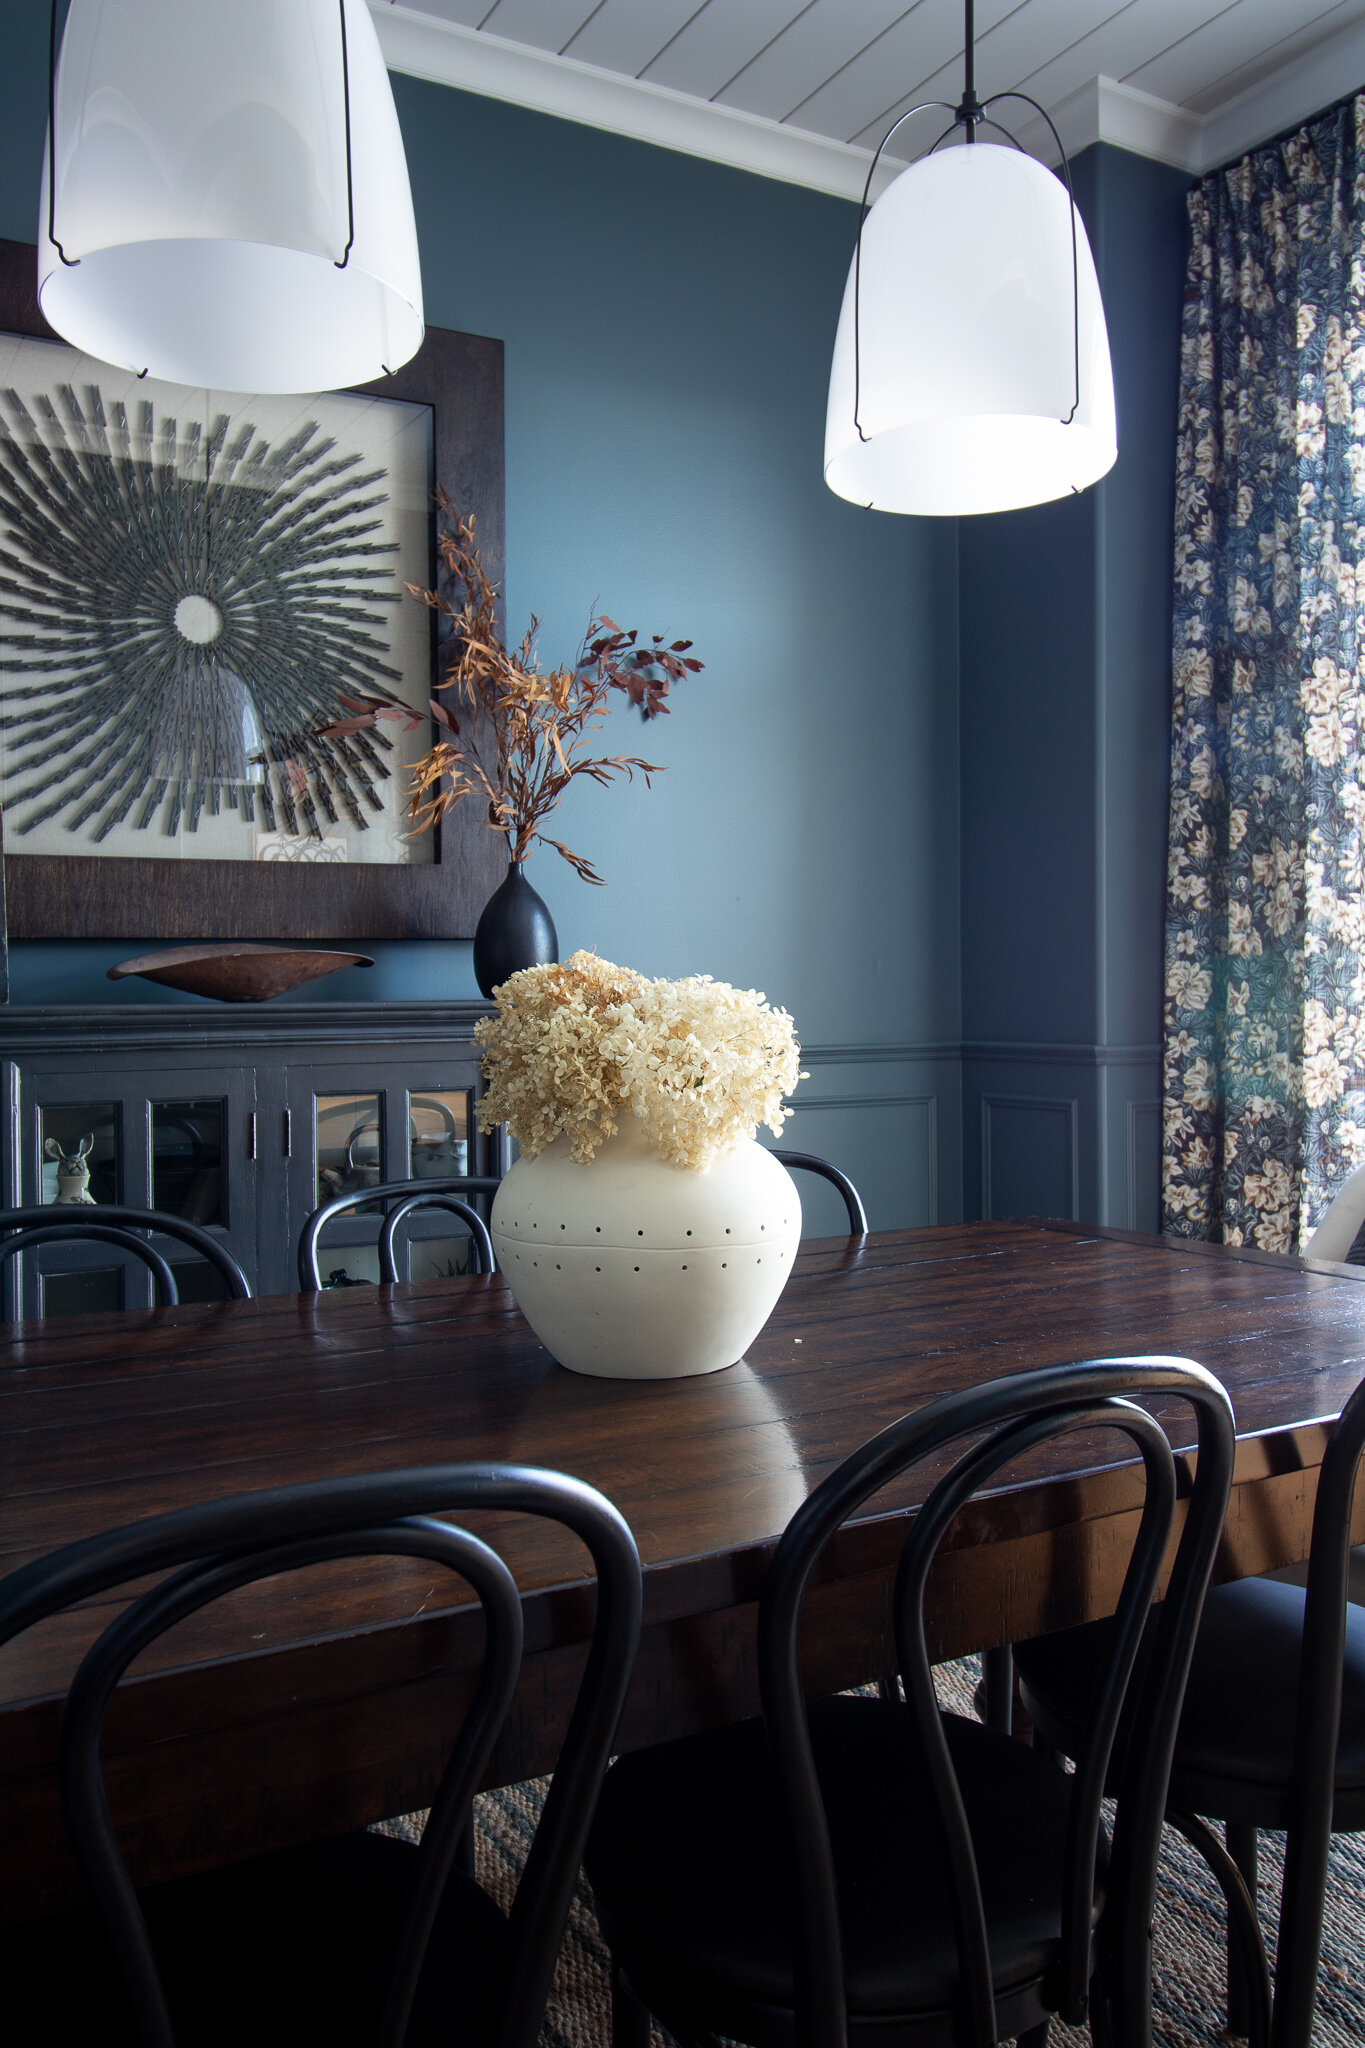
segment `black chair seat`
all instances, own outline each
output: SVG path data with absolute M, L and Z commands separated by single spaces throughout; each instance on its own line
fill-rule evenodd
M 739 2036 L 751 2040 L 793 2007 L 793 1900 L 782 1796 L 761 1719 L 625 1756 L 609 1772 L 590 1841 L 588 1867 L 607 1941 L 646 2004 L 667 1985 L 665 2012 L 685 2003 L 690 1978 L 708 1986 L 707 2009 L 715 2022 L 717 1991 L 725 1986 Z M 832 1832 L 850 2017 L 941 2014 L 952 2006 L 958 1974 L 948 1885 L 940 1858 L 925 1851 L 936 1830 L 927 1767 L 905 1708 L 875 1699 L 840 1697 L 819 1702 L 810 1710 L 814 1752 Z M 979 1865 L 997 1995 L 1036 1983 L 1050 1970 L 1060 1937 L 1063 1858 L 1070 1780 L 1048 1759 L 965 1718 L 948 1715 L 944 1727 L 974 1838 L 990 1844 Z
M 141 1899 L 160 1962 L 178 2048 L 293 2048 L 311 2039 L 335 2048 L 369 2048 L 377 2028 L 389 1971 L 390 1949 L 417 1856 L 413 1845 L 374 1834 L 359 1833 L 257 1859 L 145 1892 Z M 41 2039 L 53 2048 L 137 2048 L 115 1966 L 92 1919 L 73 1914 L 4 1930 L 0 1958 L 10 2024 L 15 2024 L 14 1991 L 25 1986 L 32 2008 L 14 2038 Z M 405 2048 L 446 2048 L 455 2034 L 477 2047 L 499 2007 L 508 1948 L 507 1922 L 497 1906 L 471 1879 L 456 1871 L 448 1881 L 422 1974 Z
M 1174 1808 L 1275 1827 L 1287 1825 L 1305 1594 L 1298 1586 L 1252 1577 L 1219 1587 L 1207 1594 L 1179 1728 L 1170 1795 Z M 1105 1620 L 1015 1646 L 1024 1707 L 1052 1745 L 1074 1756 L 1086 1721 L 1094 1682 L 1107 1652 L 1112 1626 Z M 1336 1770 L 1337 1826 L 1365 1825 L 1365 1609 L 1352 1606 L 1347 1611 L 1341 1730 Z

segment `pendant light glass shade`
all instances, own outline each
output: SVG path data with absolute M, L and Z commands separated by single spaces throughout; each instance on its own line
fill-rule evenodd
M 1107 472 L 1117 457 L 1113 382 L 1103 307 L 1085 228 L 1076 214 L 1073 272 L 1072 203 L 1059 178 L 1021 150 L 976 142 L 926 156 L 900 174 L 867 214 L 844 296 L 831 373 L 825 447 L 825 480 L 838 495 L 867 507 L 901 513 L 955 515 L 1000 511 L 1051 500 L 1085 488 Z
M 71 344 L 106 361 L 178 383 L 251 393 L 324 390 L 377 378 L 413 356 L 424 334 L 417 242 L 401 135 L 378 40 L 364 0 L 343 0 L 334 0 L 72 0 L 55 74 L 53 130 L 44 163 L 39 240 L 39 299 L 45 317 Z

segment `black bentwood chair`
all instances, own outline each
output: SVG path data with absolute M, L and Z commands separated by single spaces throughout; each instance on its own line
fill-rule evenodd
M 1365 1445 L 1365 1388 L 1362 1382 L 1345 1407 L 1328 1443 L 1318 1482 L 1306 1589 L 1261 1577 L 1220 1585 L 1208 1595 L 1193 1658 L 1172 1764 L 1168 1817 L 1205 1857 L 1225 1894 L 1229 1916 L 1230 2030 L 1281 2048 L 1307 2048 L 1311 2040 L 1331 1833 L 1365 1830 L 1365 1609 L 1347 1602 L 1353 1500 Z M 1094 1679 L 1107 1654 L 1111 1624 L 1101 1622 L 1016 1646 L 1022 1701 L 1042 1740 L 1063 1754 L 1075 1754 L 1085 1741 Z M 1256 1829 L 1287 1829 L 1272 2013 L 1269 1977 L 1255 1911 Z M 1225 1822 L 1227 1849 L 1203 1823 L 1206 1818 Z
M 475 1272 L 490 1273 L 495 1270 L 494 1252 L 485 1222 L 466 1198 L 470 1194 L 494 1194 L 501 1183 L 497 1177 L 462 1176 L 390 1182 L 364 1187 L 338 1197 L 315 1210 L 306 1221 L 299 1241 L 298 1264 L 300 1292 L 319 1292 L 323 1286 L 317 1253 L 322 1232 L 334 1218 L 372 1203 L 397 1205 L 387 1213 L 379 1241 L 381 1281 L 391 1284 L 399 1279 L 395 1249 L 396 1232 L 414 1212 L 427 1207 L 441 1207 L 459 1216 L 470 1233 Z
M 787 1526 L 762 1586 L 757 1644 L 763 1718 L 622 1757 L 608 1773 L 586 1860 L 615 1973 L 615 2048 L 645 2043 L 650 2011 L 685 2044 L 722 2036 L 768 2048 L 930 2048 L 988 2048 L 1011 2036 L 1039 2048 L 1053 2011 L 1075 2024 L 1089 2009 L 1096 2042 L 1141 2048 L 1150 2043 L 1150 1926 L 1168 1766 L 1190 1650 L 1225 1511 L 1234 1454 L 1233 1414 L 1222 1386 L 1202 1367 L 1177 1358 L 1098 1361 L 1019 1374 L 934 1401 L 883 1430 L 824 1480 Z M 1105 1428 L 1128 1436 L 1146 1470 L 1145 1496 L 1097 1711 L 1077 1772 L 978 1722 L 939 1712 L 927 1653 L 923 1612 L 926 1578 L 938 1544 L 961 1506 L 1011 1462 L 1056 1436 Z M 804 1700 L 797 1661 L 802 1600 L 827 1545 L 882 1486 L 965 1437 L 977 1439 L 933 1486 L 908 1528 L 891 1610 L 905 1703 L 864 1696 Z M 1126 1753 L 1111 1847 L 1099 1807 L 1119 1716 L 1173 1522 L 1177 1480 L 1170 1442 L 1141 1401 L 1177 1396 L 1198 1414 L 1198 1461 L 1140 1716 L 1145 1738 Z
M 81 1241 L 107 1242 L 138 1258 L 152 1273 L 163 1305 L 178 1305 L 179 1296 L 172 1268 L 140 1232 L 155 1232 L 182 1242 L 210 1263 L 222 1275 L 230 1298 L 250 1299 L 251 1288 L 239 1264 L 212 1233 L 182 1218 L 164 1212 L 111 1204 L 49 1204 L 0 1210 L 0 1262 L 42 1244 Z
M 86 1655 L 69 1688 L 62 1721 L 60 1767 L 63 1812 L 92 1910 L 2 1930 L 0 1954 L 7 2039 L 139 2048 L 292 2048 L 314 2040 L 335 2048 L 534 2047 L 591 1815 L 629 1679 L 639 1632 L 641 1585 L 638 1555 L 626 1522 L 600 1493 L 573 1478 L 526 1467 L 451 1464 L 278 1488 L 176 1512 L 69 1545 L 0 1582 L 0 1645 L 50 1614 L 152 1573 L 171 1573 L 125 1606 Z M 364 1831 L 155 1887 L 134 1892 L 110 1822 L 98 1750 L 107 1703 L 131 1661 L 170 1627 L 226 1593 L 286 1570 L 373 1554 L 417 1557 L 459 1575 L 477 1594 L 485 1622 L 484 1664 L 459 1729 L 419 1847 Z M 516 1586 L 503 1560 L 480 1538 L 431 1517 L 471 1509 L 549 1517 L 582 1540 L 597 1570 L 592 1644 L 563 1747 L 509 1919 L 457 1864 L 474 1795 L 516 1687 L 522 1652 L 522 1613 Z
M 831 1183 L 842 1197 L 847 1214 L 850 1234 L 865 1236 L 868 1230 L 866 1211 L 856 1187 L 850 1178 L 838 1167 L 818 1156 L 799 1151 L 773 1148 L 773 1156 L 789 1170 L 809 1171 Z

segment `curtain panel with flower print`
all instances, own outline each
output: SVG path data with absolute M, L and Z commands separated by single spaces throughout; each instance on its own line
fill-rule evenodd
M 1365 681 L 1361 608 L 1365 592 L 1365 95 L 1199 183 L 1188 199 L 1192 236 L 1184 314 L 1177 463 L 1172 784 L 1166 932 L 1163 1220 L 1167 1232 L 1288 1252 L 1303 1243 L 1341 1182 L 1365 1157 L 1365 928 L 1362 826 L 1365 822 Z

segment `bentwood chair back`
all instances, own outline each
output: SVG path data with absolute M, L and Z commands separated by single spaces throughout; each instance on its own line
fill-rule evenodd
M 156 1233 L 184 1244 L 212 1265 L 223 1278 L 229 1298 L 250 1299 L 252 1290 L 239 1264 L 210 1231 L 172 1214 L 122 1205 L 102 1204 L 50 1204 L 0 1210 L 0 1263 L 28 1249 L 46 1244 L 86 1241 L 107 1242 L 138 1258 L 152 1272 L 163 1304 L 178 1305 L 179 1296 L 172 1268 L 142 1233 Z
M 458 2039 L 499 2048 L 534 2048 L 599 1783 L 623 1703 L 638 1637 L 641 1593 L 639 1558 L 625 1521 L 600 1493 L 571 1477 L 518 1466 L 441 1465 L 277 1488 L 174 1512 L 71 1545 L 16 1571 L 0 1584 L 0 1645 L 52 1614 L 154 1574 L 169 1574 L 118 1611 L 79 1664 L 62 1718 L 60 1773 L 63 1814 L 93 1911 L 0 1932 L 6 2023 L 16 2040 L 138 2042 L 141 2048 L 250 2041 L 271 2048 L 324 2039 L 331 2048 L 426 2048 Z M 162 1885 L 140 1898 L 132 1885 L 110 1817 L 99 1751 L 107 1704 L 131 1662 L 166 1631 L 236 1589 L 304 1567 L 378 1555 L 417 1558 L 468 1583 L 483 1610 L 483 1669 L 462 1713 L 452 1685 L 452 1747 L 419 1847 L 366 1831 Z M 515 1690 L 522 1656 L 522 1612 L 514 1578 L 489 1543 L 436 1517 L 471 1509 L 549 1518 L 576 1533 L 596 1566 L 595 1618 L 589 1656 L 558 1763 L 509 1918 L 457 1865 L 478 1786 Z M 31 1987 L 33 2029 L 25 2033 L 24 1986 Z
M 986 2048 L 1011 2037 L 1038 2048 L 1053 2012 L 1078 2025 L 1090 2004 L 1096 2039 L 1121 2048 L 1148 2048 L 1151 2036 L 1150 1932 L 1166 1783 L 1186 1671 L 1228 1498 L 1234 1451 L 1233 1411 L 1219 1382 L 1189 1360 L 1139 1357 L 1021 1373 L 930 1402 L 876 1435 L 823 1481 L 790 1522 L 762 1585 L 757 1657 L 764 1718 L 621 1757 L 608 1773 L 586 1863 L 618 1985 L 616 2048 L 644 2048 L 650 2012 L 683 2041 L 719 2035 L 766 2047 Z M 1145 1471 L 1145 1496 L 1089 1735 L 1075 1773 L 1005 1734 L 939 1710 L 928 1655 L 923 1601 L 931 1562 L 953 1518 L 975 1492 L 1055 1438 L 1101 1429 L 1127 1436 Z M 908 1525 L 891 1602 L 903 1701 L 845 1696 L 806 1701 L 797 1649 L 803 1606 L 828 1545 L 882 1488 L 924 1459 L 940 1467 L 968 1439 Z M 1162 1647 L 1142 1678 L 1141 1740 L 1125 1751 L 1111 1848 L 1101 1826 L 1101 1804 L 1119 1720 L 1172 1528 L 1177 1488 L 1171 1441 L 1144 1404 L 1175 1398 L 1195 1411 L 1199 1457 L 1159 1627 Z
M 847 1215 L 850 1235 L 866 1236 L 868 1229 L 866 1211 L 857 1189 L 850 1177 L 832 1163 L 818 1156 L 795 1150 L 773 1148 L 773 1156 L 789 1170 L 807 1171 L 822 1178 L 834 1186 L 843 1200 Z
M 308 1218 L 301 1233 L 298 1250 L 300 1292 L 318 1292 L 323 1287 L 318 1255 L 323 1230 L 336 1218 L 372 1204 L 383 1206 L 387 1213 L 379 1238 L 381 1280 L 391 1283 L 399 1279 L 395 1248 L 397 1232 L 413 1213 L 435 1205 L 457 1214 L 469 1231 L 475 1272 L 490 1273 L 495 1269 L 494 1253 L 486 1224 L 467 1198 L 471 1195 L 492 1195 L 501 1183 L 497 1177 L 469 1175 L 379 1183 L 340 1196 L 317 1208 Z
M 1193 1658 L 1171 1772 L 1169 1818 L 1203 1855 L 1224 1893 L 1230 1914 L 1229 2031 L 1278 2048 L 1308 2048 L 1313 2030 L 1331 1833 L 1365 1830 L 1365 1609 L 1348 1601 L 1353 1504 L 1365 1446 L 1365 1388 L 1361 1383 L 1332 1431 L 1319 1474 L 1306 1587 L 1259 1577 L 1216 1587 L 1208 1598 Z M 1107 1650 L 1108 1623 L 1097 1622 L 1015 1647 L 1023 1703 L 1042 1739 L 1060 1752 L 1074 1754 L 1082 1741 L 1093 1672 Z M 1257 1828 L 1287 1830 L 1273 1997 L 1254 1904 Z M 1208 1819 L 1226 1823 L 1226 1848 L 1205 1824 Z

